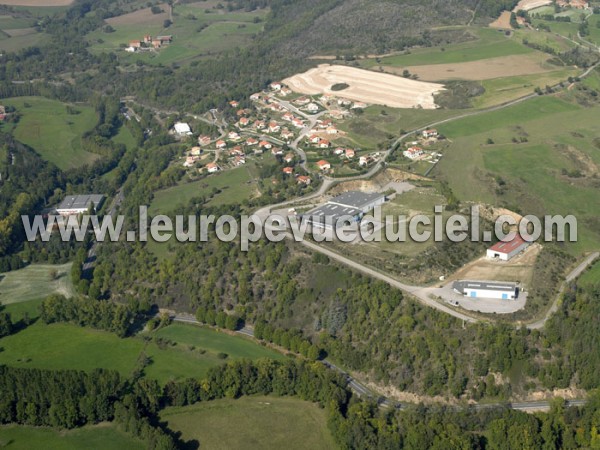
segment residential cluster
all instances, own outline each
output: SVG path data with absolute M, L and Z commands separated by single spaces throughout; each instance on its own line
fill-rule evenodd
M 437 163 L 442 154 L 430 148 L 427 148 L 437 143 L 440 138 L 439 132 L 435 129 L 424 129 L 421 133 L 416 141 L 406 142 L 406 148 L 402 153 L 404 157 L 412 161 L 426 161 L 432 164 Z

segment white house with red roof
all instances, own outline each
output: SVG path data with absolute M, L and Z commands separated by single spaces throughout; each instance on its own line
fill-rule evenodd
M 321 139 L 318 144 L 318 147 L 321 148 L 328 148 L 330 147 L 330 143 L 329 141 L 325 139 Z
M 244 127 L 248 125 L 249 123 L 249 119 L 246 117 L 241 117 L 239 121 L 239 126 Z
M 308 139 L 311 144 L 318 144 L 321 140 L 321 138 L 317 135 L 313 135 L 315 134 L 311 135 L 310 135 Z
M 268 130 L 270 133 L 274 133 L 279 132 L 281 127 L 275 122 L 270 122 L 268 128 Z
M 293 174 L 293 167 L 284 167 L 283 169 L 283 173 L 287 175 L 289 175 Z
M 530 244 L 530 242 L 526 241 L 517 233 L 512 240 L 504 240 L 497 243 L 488 249 L 487 248 L 486 255 L 488 259 L 498 259 L 504 261 L 508 261 L 512 258 L 526 249 Z
M 272 144 L 269 142 L 265 140 L 263 140 L 259 142 L 259 147 L 267 149 L 271 149 L 272 148 Z
M 355 157 L 355 150 L 347 148 L 346 150 L 345 148 L 345 154 L 346 158 L 350 159 Z
M 329 162 L 325 160 L 321 160 L 316 163 L 318 168 L 323 171 L 326 170 L 330 170 L 331 168 L 331 166 Z
M 206 165 L 206 169 L 208 173 L 214 173 L 219 171 L 220 170 L 218 165 L 215 163 L 210 163 Z
M 240 135 L 236 132 L 234 131 L 230 131 L 228 134 L 228 138 L 235 141 L 241 139 Z
M 249 137 L 246 141 L 246 145 L 248 146 L 252 146 L 257 145 L 259 141 L 256 139 L 252 137 Z
M 423 130 L 422 135 L 425 138 L 437 137 L 438 135 L 438 131 L 435 129 L 425 129 L 427 130 Z
M 281 132 L 281 137 L 286 140 L 292 139 L 294 137 L 294 133 L 288 129 L 286 128 L 284 128 Z
M 297 180 L 300 185 L 301 183 L 309 186 L 311 182 L 311 178 L 307 176 L 303 175 L 301 175 L 297 177 Z
M 403 150 L 403 155 L 408 158 L 413 160 L 419 158 L 424 153 L 422 149 L 419 147 L 411 147 L 404 151 Z
M 219 149 L 225 148 L 227 147 L 227 143 L 223 140 L 218 140 L 216 143 L 216 147 Z
M 198 137 L 198 143 L 199 145 L 204 146 L 208 145 L 211 143 L 211 139 L 210 136 L 206 135 L 202 135 Z

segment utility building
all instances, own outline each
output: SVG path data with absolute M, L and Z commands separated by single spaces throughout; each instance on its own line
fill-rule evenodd
M 501 241 L 497 243 L 488 249 L 486 253 L 487 258 L 494 259 L 499 259 L 505 261 L 509 260 L 527 248 L 531 244 L 525 241 L 518 233 L 513 240 L 507 241 Z
M 334 229 L 338 219 L 343 218 L 356 222 L 360 221 L 363 215 L 371 210 L 376 206 L 381 205 L 385 200 L 385 195 L 378 193 L 366 193 L 358 191 L 348 191 L 331 199 L 325 204 L 311 210 L 304 214 L 312 226 L 320 228 Z
M 518 297 L 519 289 L 516 283 L 506 282 L 484 281 L 473 281 L 462 280 L 453 282 L 453 288 L 455 292 L 466 297 L 475 298 L 504 299 L 509 300 L 513 300 Z
M 103 195 L 73 195 L 65 197 L 65 198 L 56 209 L 57 213 L 64 216 L 80 214 L 83 214 L 89 211 L 91 206 L 93 212 L 96 213 L 99 209 L 104 199 Z

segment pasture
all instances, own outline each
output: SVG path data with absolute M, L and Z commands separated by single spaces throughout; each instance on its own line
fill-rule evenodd
M 590 288 L 596 286 L 600 286 L 600 263 L 598 261 L 593 265 L 581 275 L 577 282 L 578 285 L 585 288 Z
M 0 447 L 15 450 L 29 450 L 35 448 L 49 450 L 78 450 L 82 449 L 101 450 L 109 448 L 116 449 L 141 450 L 145 448 L 144 443 L 137 439 L 119 430 L 112 423 L 101 423 L 71 430 L 60 430 L 47 427 L 37 427 L 17 425 L 0 425 Z
M 2 100 L 4 104 L 15 107 L 22 116 L 13 133 L 15 138 L 34 149 L 43 158 L 51 162 L 63 170 L 77 167 L 95 161 L 100 156 L 84 151 L 81 146 L 81 135 L 94 127 L 97 121 L 96 113 L 91 107 L 84 105 L 70 105 L 72 108 L 70 113 L 65 103 L 40 97 L 17 97 Z
M 258 175 L 255 171 L 255 164 L 249 161 L 246 165 L 236 168 L 212 174 L 200 180 L 191 182 L 185 182 L 175 186 L 155 192 L 153 200 L 149 208 L 149 215 L 164 214 L 170 213 L 178 205 L 185 205 L 194 197 L 210 195 L 215 189 L 219 191 L 211 200 L 210 204 L 236 204 L 258 193 L 254 184 Z
M 75 0 L 2 0 L 2 4 L 12 6 L 38 7 L 51 7 L 68 6 L 72 4 Z
M 140 363 L 144 356 L 149 361 L 144 370 L 144 376 L 165 383 L 170 380 L 178 380 L 190 377 L 202 378 L 208 370 L 229 360 L 243 358 L 255 359 L 262 358 L 283 358 L 284 356 L 274 350 L 262 346 L 248 339 L 207 328 L 197 326 L 174 324 L 155 332 L 145 333 L 144 336 L 162 338 L 163 342 L 152 339 L 147 341 L 137 336 L 122 339 L 108 332 L 61 323 L 47 325 L 40 321 L 13 335 L 0 339 L 0 364 L 16 367 L 26 367 L 46 369 L 73 369 L 89 371 L 95 368 L 105 368 L 119 371 L 123 376 L 129 376 L 137 368 L 141 368 Z M 12 313 L 21 311 L 13 311 L 10 304 L 5 310 Z M 220 353 L 227 354 L 226 360 L 219 357 Z M 30 302 L 37 306 L 39 302 Z M 15 318 L 21 318 L 16 313 Z
M 399 108 L 410 108 L 417 107 L 425 109 L 436 109 L 434 94 L 442 90 L 444 85 L 417 81 L 398 76 L 344 66 L 323 64 L 304 73 L 295 75 L 282 81 L 294 91 L 310 95 L 315 95 L 323 93 L 334 94 L 338 92 L 331 89 L 336 84 L 345 84 L 349 86 L 340 95 L 350 100 Z
M 134 62 L 139 60 L 152 64 L 162 64 L 181 63 L 238 47 L 244 47 L 253 36 L 262 30 L 262 19 L 266 14 L 265 10 L 250 12 L 228 12 L 224 9 L 219 9 L 205 2 L 175 5 L 171 17 L 168 5 L 162 4 L 163 13 L 153 14 L 149 8 L 140 10 L 106 20 L 114 31 L 109 33 L 99 29 L 88 36 L 93 51 L 120 51 L 124 61 Z M 156 35 L 173 35 L 173 42 L 156 51 L 152 50 L 137 52 L 133 54 L 124 52 L 122 48 L 132 40 L 141 40 L 145 34 Z M 173 22 L 168 28 L 163 27 L 167 18 Z
M 186 441 L 194 440 L 201 443 L 202 447 L 216 450 L 233 448 L 251 450 L 286 449 L 290 450 L 311 448 L 312 450 L 336 448 L 335 443 L 327 427 L 326 410 L 319 408 L 316 404 L 289 397 L 261 396 L 250 396 L 237 399 L 223 399 L 199 403 L 191 406 L 167 408 L 161 412 L 161 420 L 166 421 L 170 429 L 181 433 L 181 438 Z
M 599 172 L 600 158 L 594 139 L 600 132 L 600 125 L 595 118 L 600 112 L 600 106 L 584 109 L 555 97 L 542 97 L 498 111 L 463 119 L 438 127 L 453 142 L 433 172 L 437 177 L 447 181 L 457 197 L 464 201 L 479 201 L 507 208 L 525 214 L 574 214 L 578 222 L 578 242 L 567 244 L 564 248 L 575 254 L 598 247 L 600 243 L 600 233 L 597 217 L 600 201 L 594 181 Z
M 74 290 L 70 276 L 72 263 L 68 263 L 63 265 L 50 265 L 34 264 L 18 270 L 0 274 L 0 302 L 4 305 L 25 302 L 47 296 L 53 293 L 58 293 L 68 297 L 74 295 Z

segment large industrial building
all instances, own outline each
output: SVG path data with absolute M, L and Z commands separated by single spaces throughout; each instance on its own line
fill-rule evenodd
M 504 299 L 509 300 L 513 300 L 517 298 L 519 293 L 519 289 L 516 283 L 507 282 L 485 281 L 474 281 L 460 280 L 453 283 L 453 288 L 455 292 L 466 297 L 475 298 Z
M 65 197 L 65 198 L 56 209 L 57 213 L 64 216 L 80 214 L 88 212 L 91 206 L 94 213 L 98 211 L 104 199 L 104 195 L 95 194 L 90 195 L 72 195 Z
M 488 249 L 486 253 L 487 257 L 491 259 L 499 259 L 505 261 L 509 260 L 527 248 L 531 244 L 526 241 L 518 234 L 512 240 L 508 241 L 501 241 L 497 243 Z
M 378 193 L 366 193 L 358 191 L 348 191 L 331 199 L 325 204 L 311 210 L 304 214 L 312 226 L 321 228 L 332 229 L 335 227 L 337 220 L 343 217 L 356 221 L 360 220 L 364 214 L 385 202 L 385 195 Z

